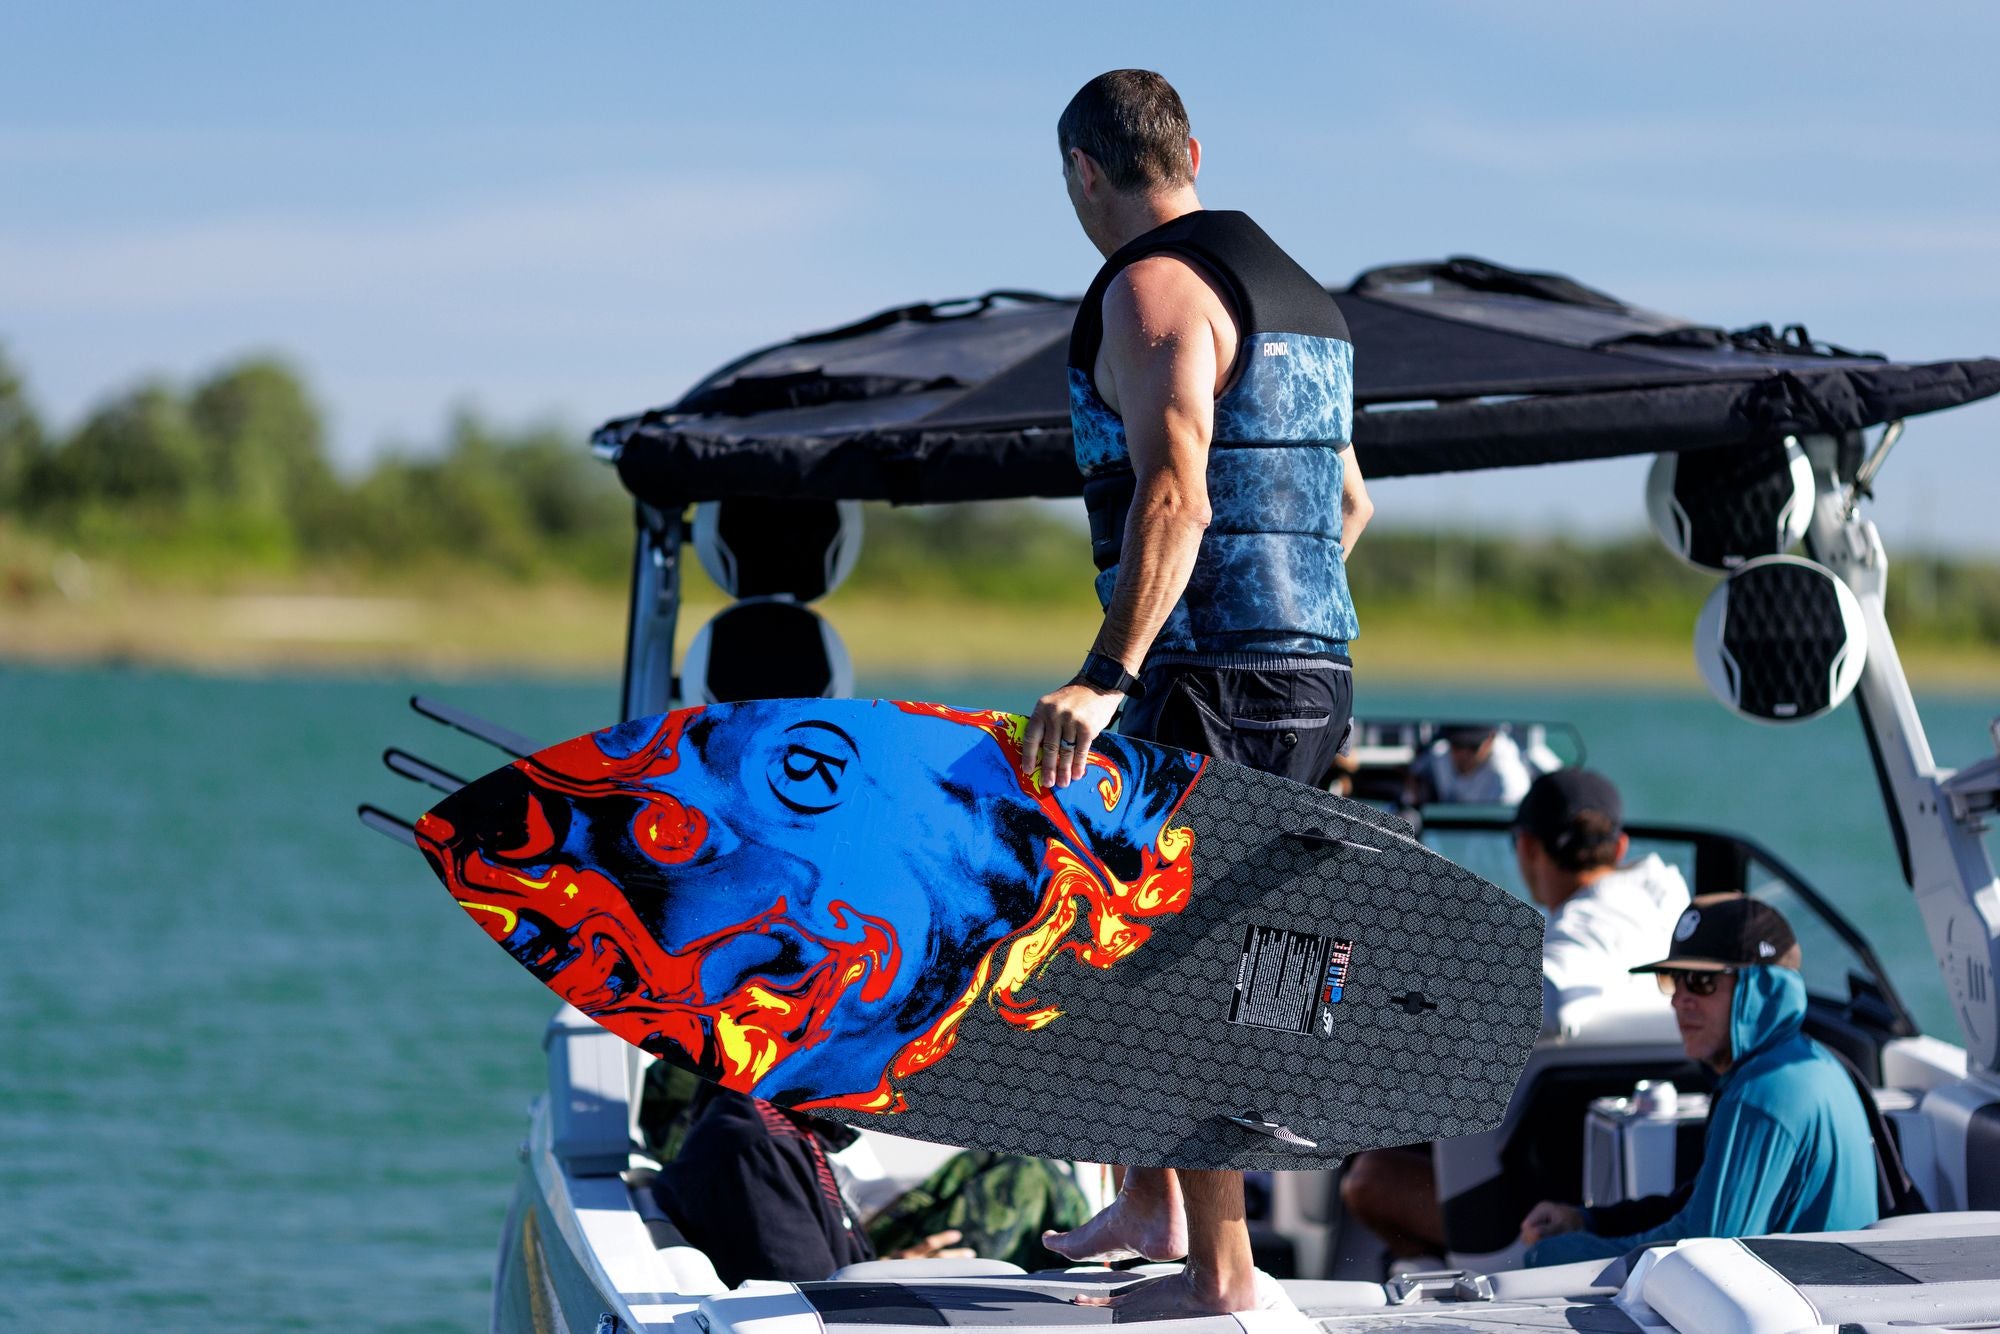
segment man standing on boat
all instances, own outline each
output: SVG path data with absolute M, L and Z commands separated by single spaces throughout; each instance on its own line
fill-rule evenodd
M 1358 629 L 1343 567 L 1372 511 L 1351 447 L 1353 351 L 1341 313 L 1327 292 L 1242 212 L 1204 210 L 1193 189 L 1202 154 L 1178 95 L 1158 73 L 1118 69 L 1091 80 L 1070 102 L 1057 125 L 1066 186 L 1084 233 L 1107 259 L 1081 304 L 1071 338 L 1068 375 L 1076 458 L 1083 474 L 1104 623 L 1077 677 L 1039 700 L 1024 735 L 1024 764 L 1058 787 L 1083 776 L 1089 747 L 1128 700 L 1121 731 L 1317 785 L 1328 777 L 1352 716 L 1349 643 Z M 1246 1310 L 1265 1304 L 1257 1288 L 1238 1172 L 1131 1169 L 1114 1204 L 1081 1228 L 1045 1240 L 1067 1258 L 1188 1259 L 1182 1273 L 1124 1290 L 1113 1302 L 1153 1310 Z

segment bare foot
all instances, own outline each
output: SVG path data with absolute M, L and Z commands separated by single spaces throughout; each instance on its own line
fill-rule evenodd
M 1084 1224 L 1068 1232 L 1044 1232 L 1042 1244 L 1056 1254 L 1073 1261 L 1102 1263 L 1139 1258 L 1155 1261 L 1177 1260 L 1187 1254 L 1188 1234 L 1185 1210 L 1176 1174 L 1170 1171 L 1135 1168 L 1128 1172 L 1124 1184 L 1114 1201 Z
M 1182 1271 L 1124 1285 L 1111 1294 L 1089 1293 L 1073 1298 L 1074 1304 L 1114 1307 L 1120 1321 L 1139 1320 L 1269 1309 L 1292 1309 L 1292 1302 L 1275 1281 L 1255 1270 L 1231 1283 L 1210 1281 L 1191 1266 Z

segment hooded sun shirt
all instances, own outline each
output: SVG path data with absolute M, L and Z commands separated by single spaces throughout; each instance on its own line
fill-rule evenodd
M 1862 1228 L 1878 1219 L 1874 1150 L 1868 1123 L 1851 1080 L 1835 1058 L 1802 1033 L 1806 988 L 1798 970 L 1773 966 L 1750 966 L 1739 971 L 1731 1011 L 1731 1044 L 1737 1060 L 1717 1083 L 1706 1128 L 1704 1160 L 1686 1204 L 1666 1222 L 1647 1231 L 1625 1236 L 1600 1236 L 1585 1230 L 1548 1237 L 1527 1251 L 1525 1264 L 1536 1266 L 1621 1255 L 1637 1247 L 1698 1237 L 1739 1237 L 1774 1233 L 1838 1231 Z

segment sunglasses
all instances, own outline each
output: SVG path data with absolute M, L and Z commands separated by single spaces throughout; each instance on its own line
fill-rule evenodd
M 1673 996 L 1677 989 L 1684 989 L 1694 996 L 1706 997 L 1714 994 L 1723 976 L 1735 974 L 1738 970 L 1730 966 L 1715 970 L 1689 970 L 1683 969 L 1661 970 L 1655 974 L 1661 992 L 1668 997 Z

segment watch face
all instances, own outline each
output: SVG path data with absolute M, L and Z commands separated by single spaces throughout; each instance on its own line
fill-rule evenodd
M 1123 666 L 1105 656 L 1094 654 L 1087 658 L 1082 675 L 1088 683 L 1101 689 L 1112 690 L 1118 689 L 1124 675 Z

